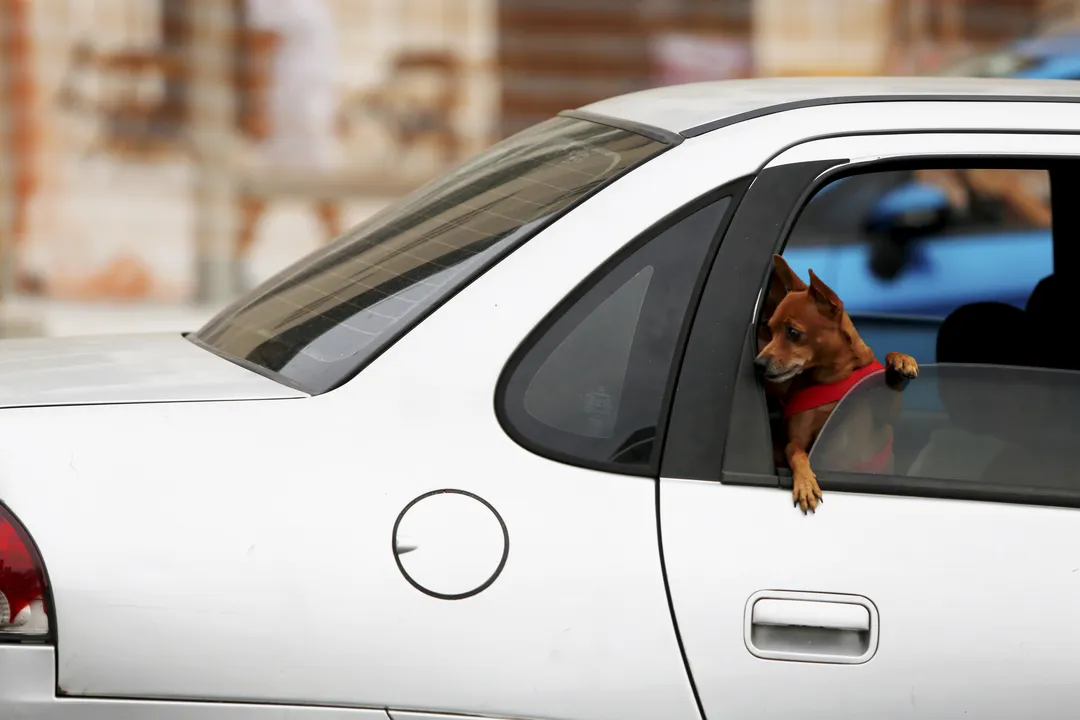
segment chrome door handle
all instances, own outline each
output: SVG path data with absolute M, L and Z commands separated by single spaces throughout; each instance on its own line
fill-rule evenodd
M 782 591 L 761 591 L 751 596 L 746 605 L 744 620 L 744 639 L 747 649 L 756 656 L 764 659 L 791 660 L 806 662 L 856 664 L 868 661 L 876 652 L 878 641 L 878 614 L 872 602 L 863 596 Z
M 787 600 L 772 598 L 763 598 L 754 604 L 752 612 L 752 624 L 759 625 L 807 627 L 848 631 L 870 631 L 870 618 L 868 609 L 861 604 L 799 600 Z

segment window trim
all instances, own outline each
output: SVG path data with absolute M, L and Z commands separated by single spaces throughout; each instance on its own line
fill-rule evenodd
M 1074 491 L 1018 485 L 996 485 L 985 483 L 892 475 L 879 475 L 833 471 L 814 471 L 822 491 L 947 500 L 987 502 L 1045 507 L 1080 508 L 1080 488 Z M 789 490 L 793 487 L 790 471 L 779 477 L 779 488 Z
M 682 143 L 685 139 L 682 135 L 655 126 L 624 119 L 583 110 L 578 109 L 560 111 L 557 116 L 588 121 L 594 123 L 628 131 L 669 145 L 673 147 Z
M 707 480 L 728 485 L 792 489 L 791 470 L 774 466 L 772 459 L 773 448 L 763 388 L 757 378 L 753 364 L 756 325 L 769 278 L 772 254 L 782 252 L 803 208 L 820 188 L 838 178 L 867 172 L 874 168 L 891 169 L 908 165 L 923 167 L 956 167 L 959 160 L 967 167 L 1017 168 L 1040 168 L 1052 172 L 1071 166 L 1080 176 L 1080 158 L 1012 153 L 969 155 L 945 155 L 934 153 L 852 162 L 847 159 L 812 161 L 765 167 L 739 209 L 748 217 L 744 227 L 737 216 L 729 227 L 745 252 L 763 269 L 755 289 L 750 320 L 740 347 L 735 380 L 730 392 L 729 412 L 705 426 L 709 432 L 723 430 L 723 452 L 702 453 L 681 473 L 668 472 L 666 465 L 661 476 Z M 1049 507 L 1080 507 L 1080 488 L 1074 491 L 1015 485 L 1006 486 L 927 478 L 832 471 L 821 471 L 817 476 L 823 491 L 864 493 L 878 495 L 992 502 Z M 706 326 L 716 328 L 719 316 L 727 315 L 704 296 L 698 312 Z M 713 377 L 704 387 L 695 381 L 695 393 L 683 393 L 688 396 L 716 397 L 719 381 Z M 686 348 L 684 367 L 702 363 L 702 349 L 691 345 Z M 770 219 L 768 210 L 784 203 L 788 208 L 783 222 L 777 223 L 775 210 Z M 699 410 L 680 422 L 705 422 L 709 416 Z M 708 466 L 703 459 L 719 456 L 719 464 Z M 730 292 L 726 296 L 730 301 L 739 299 Z M 717 273 L 731 281 L 730 273 Z M 738 423 L 729 423 L 734 416 L 742 420 Z M 804 179 L 800 190 L 798 178 Z
M 879 94 L 836 96 L 825 96 L 777 103 L 739 112 L 685 129 L 680 132 L 683 137 L 689 139 L 740 123 L 773 115 L 798 110 L 839 105 L 875 103 L 887 104 L 898 103 L 1029 103 L 1070 104 L 1080 102 L 1080 97 L 1065 95 L 1020 95 L 998 94 L 973 95 L 943 93 L 939 94 Z
M 752 177 L 746 176 L 725 184 L 698 197 L 662 218 L 623 246 L 581 281 L 540 320 L 511 353 L 498 377 L 493 400 L 496 418 L 503 431 L 517 444 L 531 453 L 563 464 L 627 476 L 657 477 L 663 452 L 675 383 L 685 351 L 688 332 L 698 307 L 705 282 L 727 229 L 741 204 L 742 199 L 751 182 Z M 520 432 L 507 414 L 510 381 L 528 354 L 543 337 L 600 282 L 637 251 L 676 224 L 725 197 L 731 197 L 707 250 L 690 296 L 686 313 L 678 333 L 670 370 L 664 387 L 654 443 L 659 449 L 647 465 L 635 466 L 585 459 L 535 442 Z

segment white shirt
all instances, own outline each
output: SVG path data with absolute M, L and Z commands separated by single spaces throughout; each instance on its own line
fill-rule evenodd
M 268 141 L 267 154 L 278 156 L 284 161 L 323 165 L 334 139 L 333 121 L 337 102 L 337 87 L 340 67 L 334 18 L 324 0 L 246 0 L 249 26 L 253 29 L 272 31 L 280 36 L 280 44 L 273 58 L 269 92 L 269 106 L 272 136 Z

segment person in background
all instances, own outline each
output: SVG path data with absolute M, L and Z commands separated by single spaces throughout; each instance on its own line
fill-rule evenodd
M 337 168 L 340 156 L 336 121 L 339 62 L 336 31 L 332 15 L 324 0 L 240 0 L 241 45 L 240 50 L 240 125 L 243 132 L 257 143 L 257 162 L 255 172 L 311 174 L 331 171 Z M 266 208 L 266 199 L 241 192 L 239 230 L 235 248 L 238 282 L 242 288 L 248 286 L 246 267 L 247 257 L 254 242 L 258 223 Z M 331 239 L 341 233 L 340 209 L 333 201 L 317 200 L 315 209 L 326 236 Z
M 0 86 L 0 99 L 9 109 L 12 125 L 10 131 L 10 148 L 0 156 L 6 155 L 13 164 L 11 177 L 13 194 L 12 251 L 9 255 L 16 264 L 14 276 L 17 288 L 23 292 L 38 293 L 42 290 L 41 280 L 26 272 L 20 259 L 28 236 L 30 207 L 37 188 L 37 137 L 35 117 L 36 85 L 30 12 L 30 0 L 0 0 L 0 32 L 7 37 L 0 39 L 0 50 L 6 54 L 2 61 L 10 74 L 4 86 Z

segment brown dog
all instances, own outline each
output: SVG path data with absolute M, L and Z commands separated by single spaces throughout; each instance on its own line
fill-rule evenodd
M 767 323 L 759 326 L 759 353 L 754 363 L 763 370 L 768 393 L 780 398 L 784 408 L 786 442 L 782 454 L 793 475 L 793 499 L 803 512 L 815 510 L 822 496 L 816 477 L 809 464 L 808 451 L 843 394 L 865 376 L 883 369 L 888 369 L 887 377 L 903 381 L 918 376 L 918 366 L 913 357 L 890 351 L 884 367 L 879 363 L 871 349 L 862 341 L 838 296 L 811 271 L 809 286 L 794 273 L 780 255 L 774 255 L 774 272 L 762 317 Z M 851 424 L 855 430 L 852 445 L 861 449 L 880 448 L 868 461 L 880 467 L 879 459 L 891 462 L 892 426 L 869 422 Z M 898 393 L 889 413 L 893 418 L 900 409 Z

